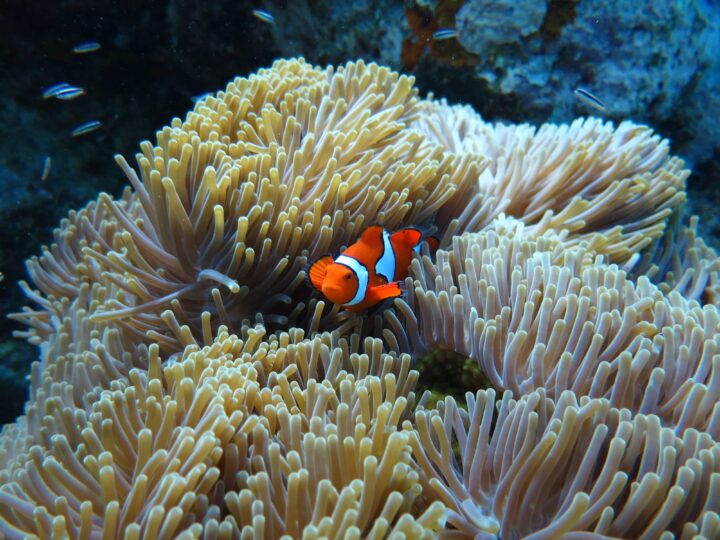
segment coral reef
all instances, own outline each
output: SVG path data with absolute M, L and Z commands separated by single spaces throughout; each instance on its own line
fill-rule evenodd
M 707 128 L 705 122 L 695 121 L 698 104 L 707 105 L 702 116 L 706 118 L 718 112 L 717 98 L 706 89 L 708 83 L 717 78 L 717 43 L 720 36 L 720 11 L 703 1 L 685 2 L 682 7 L 669 0 L 658 2 L 622 2 L 609 5 L 593 0 L 573 2 L 539 2 L 537 8 L 523 9 L 521 18 L 513 10 L 514 2 L 473 0 L 465 3 L 457 14 L 459 41 L 468 51 L 478 54 L 482 60 L 476 67 L 478 77 L 488 82 L 493 92 L 521 97 L 523 110 L 532 111 L 549 120 L 566 121 L 584 110 L 571 91 L 579 86 L 590 88 L 606 103 L 613 118 L 634 118 L 675 127 L 682 125 L 682 133 L 672 133 L 684 156 L 698 162 L 711 157 L 712 148 L 708 148 Z M 499 14 L 494 18 L 488 17 L 489 12 Z
M 322 69 L 300 60 L 281 60 L 247 78 L 238 78 L 140 145 L 135 167 L 116 157 L 130 184 L 119 198 L 104 194 L 67 217 L 55 232 L 54 243 L 28 262 L 29 282 L 21 285 L 31 304 L 13 317 L 26 327 L 20 334 L 39 349 L 25 415 L 3 429 L 0 441 L 0 534 L 9 538 L 281 538 L 536 537 L 712 537 L 720 534 L 720 324 L 717 258 L 681 217 L 688 172 L 662 139 L 645 126 L 588 119 L 537 128 L 486 123 L 472 109 L 420 98 L 412 78 L 364 61 Z M 373 221 L 391 228 L 409 225 L 436 225 L 442 245 L 433 260 L 427 251 L 413 259 L 404 297 L 365 314 L 343 313 L 306 287 L 302 268 L 309 258 L 344 247 Z
M 570 123 L 578 116 L 595 113 L 578 100 L 572 90 L 582 86 L 599 96 L 607 106 L 606 116 L 617 121 L 629 118 L 655 127 L 672 139 L 674 152 L 693 164 L 694 173 L 690 188 L 694 212 L 703 216 L 700 226 L 707 242 L 718 249 L 718 226 L 714 210 L 720 200 L 717 189 L 718 127 L 715 120 L 720 113 L 720 101 L 716 90 L 720 72 L 720 6 L 704 0 L 623 1 L 610 4 L 594 0 L 559 0 L 524 2 L 519 10 L 517 2 L 505 0 L 418 0 L 414 2 L 363 2 L 363 16 L 339 8 L 323 9 L 306 2 L 294 3 L 293 16 L 285 17 L 279 3 L 273 6 L 283 22 L 276 27 L 278 42 L 285 55 L 304 55 L 312 60 L 331 63 L 357 57 L 375 61 L 416 74 L 420 88 L 471 105 L 489 119 L 539 124 L 545 122 Z M 434 31 L 449 27 L 458 29 L 458 39 L 433 40 Z M 307 27 L 318 30 L 312 35 L 331 36 L 336 39 L 307 39 Z
M 548 10 L 547 2 L 543 0 L 534 0 L 520 4 L 504 1 L 470 0 L 463 2 L 456 16 L 456 23 L 462 34 L 461 43 L 469 50 L 479 55 L 486 55 L 499 45 L 506 45 L 517 43 L 519 38 L 525 38 L 537 32 L 543 24 Z M 498 25 L 500 20 L 509 22 L 510 26 Z
M 535 2 L 519 17 L 513 7 L 514 3 L 505 1 L 472 0 L 464 3 L 457 16 L 460 43 L 469 51 L 482 55 L 484 60 L 477 70 L 501 92 L 527 96 L 529 108 L 548 107 L 552 110 L 551 118 L 567 118 L 576 108 L 571 90 L 578 86 L 592 86 L 611 107 L 611 114 L 621 117 L 635 116 L 639 113 L 656 118 L 668 118 L 670 113 L 677 114 L 676 107 L 694 78 L 705 72 L 711 63 L 712 51 L 707 45 L 718 38 L 718 12 L 704 2 L 687 2 L 682 9 L 672 1 L 621 2 L 610 6 L 596 0 L 584 0 L 577 2 Z M 513 21 L 511 26 L 499 24 L 499 18 Z M 567 11 L 565 18 L 559 18 L 561 10 Z M 488 17 L 489 12 L 497 14 L 496 18 Z M 555 12 L 555 21 L 548 19 Z
M 279 4 L 270 3 L 271 10 L 282 19 L 276 28 L 278 42 L 284 54 L 302 54 L 320 62 L 337 62 L 348 57 L 362 57 L 408 71 L 416 69 L 423 86 L 469 102 L 482 112 L 512 120 L 568 122 L 577 116 L 588 112 L 572 93 L 579 85 L 593 90 L 609 107 L 609 114 L 613 119 L 632 118 L 666 128 L 684 157 L 698 163 L 709 160 L 717 147 L 717 126 L 711 123 L 720 110 L 715 87 L 719 75 L 720 11 L 715 4 L 700 0 L 679 3 L 672 0 L 623 1 L 610 4 L 596 0 L 560 0 L 523 2 L 522 7 L 511 0 L 419 0 L 415 2 L 360 2 L 362 10 L 339 7 L 326 8 L 300 1 L 287 15 Z M 447 27 L 457 28 L 458 39 L 434 42 L 433 31 Z M 311 27 L 322 39 L 309 39 L 306 29 Z
M 691 426 L 719 438 L 720 422 L 718 399 L 720 392 L 720 317 L 715 306 L 694 304 L 677 293 L 666 296 L 643 275 L 634 283 L 615 265 L 600 264 L 583 249 L 569 249 L 561 242 L 543 237 L 536 240 L 523 238 L 522 227 L 455 237 L 452 249 L 438 253 L 437 263 L 414 261 L 407 300 L 399 301 L 400 320 L 391 310 L 385 313 L 397 347 L 422 354 L 440 347 L 474 358 L 494 389 L 512 391 L 514 395 L 525 395 L 541 387 L 549 397 L 556 400 L 567 390 L 579 397 L 604 398 L 615 408 L 656 415 L 668 426 L 680 433 Z

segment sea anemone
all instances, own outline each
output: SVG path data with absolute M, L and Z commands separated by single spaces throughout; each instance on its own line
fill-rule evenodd
M 438 251 L 436 263 L 427 258 L 413 260 L 407 299 L 398 301 L 399 316 L 393 311 L 386 311 L 389 348 L 421 355 L 440 348 L 457 352 L 474 360 L 494 388 L 523 395 L 542 387 L 553 400 L 569 389 L 578 397 L 606 398 L 612 406 L 646 414 L 655 414 L 679 432 L 693 426 L 720 438 L 720 407 L 717 402 L 720 389 L 720 315 L 713 305 L 702 306 L 673 292 L 666 296 L 643 275 L 634 282 L 617 265 L 604 264 L 584 248 L 570 248 L 554 237 L 526 238 L 522 223 L 501 221 L 484 231 L 454 238 L 452 249 Z
M 545 124 L 541 126 L 493 124 L 486 122 L 468 106 L 449 106 L 443 101 L 422 103 L 423 112 L 413 124 L 430 139 L 457 155 L 479 155 L 486 158 L 488 165 L 478 177 L 478 189 L 485 198 L 493 198 L 495 215 L 502 213 L 522 220 L 536 234 L 551 231 L 567 231 L 573 243 L 591 242 L 596 252 L 608 256 L 612 262 L 623 263 L 661 236 L 671 213 L 685 198 L 685 181 L 689 173 L 680 159 L 668 155 L 669 143 L 644 126 L 625 121 L 618 126 L 594 118 L 578 119 L 570 125 Z
M 681 214 L 687 171 L 666 142 L 645 126 L 588 119 L 537 128 L 486 123 L 471 109 L 419 97 L 412 78 L 363 61 L 322 69 L 299 60 L 282 60 L 248 78 L 238 78 L 140 146 L 136 170 L 122 157 L 115 158 L 131 184 L 118 199 L 105 194 L 62 221 L 51 246 L 27 263 L 30 283 L 21 284 L 32 305 L 13 317 L 26 327 L 17 334 L 38 346 L 25 414 L 0 434 L 0 536 L 11 538 L 311 538 L 532 537 L 720 537 L 720 325 L 717 258 Z M 435 225 L 442 244 L 433 258 L 427 250 L 412 261 L 405 297 L 362 314 L 343 313 L 305 287 L 303 267 L 309 258 L 347 246 L 372 222 L 392 229 L 408 225 Z M 459 389 L 434 383 L 429 372 L 459 383 Z
M 448 505 L 448 524 L 468 537 L 553 539 L 574 532 L 593 533 L 582 537 L 660 538 L 665 530 L 675 531 L 684 539 L 699 534 L 708 538 L 717 534 L 717 498 L 720 488 L 720 449 L 708 434 L 689 429 L 682 438 L 662 426 L 657 416 L 633 415 L 626 409 L 614 409 L 606 399 L 579 399 L 568 390 L 552 401 L 541 392 L 531 392 L 514 401 L 509 391 L 496 403 L 494 391 L 482 391 L 468 395 L 468 411 L 460 409 L 450 396 L 435 411 L 418 411 L 411 446 L 421 469 L 425 495 Z M 450 530 L 439 535 L 452 537 Z
M 117 201 L 105 193 L 80 216 L 71 216 L 58 234 L 62 242 L 74 242 L 73 248 L 55 246 L 30 264 L 32 277 L 43 294 L 74 297 L 77 280 L 99 281 L 114 289 L 92 317 L 95 322 L 115 321 L 139 344 L 149 337 L 165 351 L 178 352 L 190 337 L 169 332 L 163 313 L 168 310 L 197 337 L 203 334 L 202 313 L 210 313 L 212 329 L 261 315 L 264 323 L 280 326 L 302 323 L 315 311 L 305 302 L 291 302 L 303 281 L 302 269 L 307 259 L 337 249 L 355 239 L 366 225 L 379 220 L 390 228 L 404 222 L 425 223 L 454 195 L 458 185 L 478 176 L 483 160 L 451 155 L 405 126 L 417 115 L 417 93 L 411 79 L 376 65 L 353 64 L 337 69 L 320 70 L 300 61 L 278 61 L 271 69 L 231 82 L 225 90 L 200 102 L 184 121 L 178 119 L 157 134 L 157 143 L 143 142 L 137 158 L 139 174 L 121 157 L 116 158 L 134 188 Z
M 10 537 L 34 534 L 77 537 L 126 534 L 164 537 L 181 532 L 195 537 L 201 523 L 218 533 L 229 527 L 264 537 L 291 535 L 364 532 L 381 537 L 391 530 L 411 535 L 442 528 L 445 510 L 438 503 L 421 506 L 413 501 L 421 493 L 409 446 L 411 432 L 400 427 L 409 418 L 416 399 L 412 390 L 418 374 L 409 369 L 410 357 L 383 354 L 379 340 L 365 340 L 362 353 L 353 350 L 354 345 L 335 334 L 321 334 L 305 340 L 301 329 L 271 336 L 261 327 L 244 327 L 239 335 L 229 334 L 223 326 L 211 346 L 188 346 L 178 360 L 163 363 L 152 344 L 148 369 L 131 369 L 125 384 L 101 392 L 87 411 L 73 415 L 73 405 L 56 403 L 60 416 L 70 415 L 77 424 L 71 433 L 58 433 L 26 451 L 23 465 L 3 488 L 0 532 Z

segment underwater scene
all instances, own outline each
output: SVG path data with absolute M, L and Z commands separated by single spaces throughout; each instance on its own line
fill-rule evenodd
M 4 0 L 0 5 L 0 483 L 0 539 L 557 539 L 720 539 L 720 35 L 720 3 L 713 0 L 360 0 L 343 2 L 186 0 L 105 2 Z

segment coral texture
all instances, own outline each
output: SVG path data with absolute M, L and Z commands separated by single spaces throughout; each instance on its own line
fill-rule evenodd
M 542 7 L 534 7 L 539 2 L 528 2 L 528 13 L 535 13 L 547 5 L 548 11 L 532 18 L 515 16 L 513 1 L 472 0 L 463 3 L 457 14 L 458 39 L 467 50 L 480 55 L 481 60 L 476 69 L 478 78 L 485 80 L 499 94 L 521 96 L 529 109 L 545 111 L 550 119 L 568 119 L 584 109 L 571 92 L 575 87 L 589 87 L 608 104 L 611 116 L 618 118 L 637 117 L 662 121 L 681 118 L 687 130 L 685 138 L 694 140 L 686 149 L 689 157 L 703 161 L 713 155 L 705 136 L 707 128 L 716 133 L 717 127 L 705 128 L 707 120 L 695 122 L 698 102 L 706 105 L 704 117 L 717 114 L 718 100 L 707 84 L 717 79 L 718 68 L 715 59 L 720 31 L 720 13 L 715 6 L 702 0 L 684 2 L 682 6 L 667 0 L 617 1 L 611 5 L 598 0 L 584 0 L 576 2 L 541 2 Z M 488 6 L 499 15 L 495 18 L 487 17 Z M 699 84 L 696 79 L 707 79 Z
M 671 130 L 677 152 L 699 164 L 712 160 L 718 150 L 720 101 L 716 90 L 720 75 L 720 8 L 717 3 L 704 0 L 620 0 L 610 3 L 599 0 L 460 0 L 385 0 L 363 0 L 350 3 L 270 2 L 265 4 L 278 21 L 275 31 L 276 44 L 284 54 L 298 54 L 328 62 L 338 62 L 347 57 L 362 57 L 408 71 L 416 71 L 423 86 L 431 87 L 482 109 L 484 113 L 520 121 L 570 122 L 574 117 L 592 112 L 572 92 L 582 86 L 598 96 L 607 106 L 607 115 L 615 119 L 632 118 Z M 457 29 L 457 39 L 433 41 L 433 31 L 446 27 Z M 418 51 L 407 55 L 405 45 L 417 43 Z
M 130 185 L 118 199 L 105 194 L 62 221 L 52 245 L 27 263 L 31 283 L 21 284 L 32 305 L 13 317 L 26 327 L 19 334 L 38 347 L 25 414 L 0 434 L 0 536 L 48 538 L 457 538 L 662 537 L 720 536 L 720 314 L 717 309 L 719 260 L 682 217 L 687 171 L 663 139 L 644 126 L 587 119 L 537 128 L 485 123 L 473 110 L 419 97 L 411 78 L 363 61 L 322 69 L 300 60 L 282 60 L 248 78 L 238 78 L 140 146 L 135 167 L 117 157 Z M 435 225 L 442 245 L 433 259 L 427 251 L 413 259 L 404 297 L 363 314 L 344 313 L 317 296 L 303 283 L 306 260 L 352 243 L 366 225 L 377 222 L 391 229 L 408 225 Z M 437 400 L 418 386 L 429 385 L 418 369 L 459 382 L 429 386 L 449 393 Z

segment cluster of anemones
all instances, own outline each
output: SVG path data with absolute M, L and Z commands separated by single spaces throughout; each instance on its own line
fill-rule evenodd
M 28 326 L 23 335 L 40 347 L 25 415 L 0 435 L 0 535 L 79 538 L 420 537 L 428 535 L 555 538 L 571 532 L 620 537 L 719 535 L 720 421 L 720 316 L 716 307 L 718 260 L 679 218 L 687 172 L 662 139 L 643 126 L 580 119 L 570 126 L 505 126 L 485 123 L 470 109 L 419 98 L 412 79 L 363 62 L 322 69 L 291 59 L 231 84 L 141 145 L 137 171 L 118 157 L 131 185 L 118 200 L 105 194 L 62 222 L 53 245 L 27 264 L 34 287 L 23 285 L 34 306 L 14 316 Z M 373 221 L 390 228 L 435 223 L 442 245 L 434 260 L 426 255 L 413 260 L 405 298 L 383 311 L 348 315 L 307 289 L 302 269 L 308 259 L 349 244 Z M 464 386 L 468 393 L 431 402 L 429 394 L 416 397 L 419 374 L 411 362 L 426 354 L 441 362 L 446 352 L 469 360 L 482 375 Z

